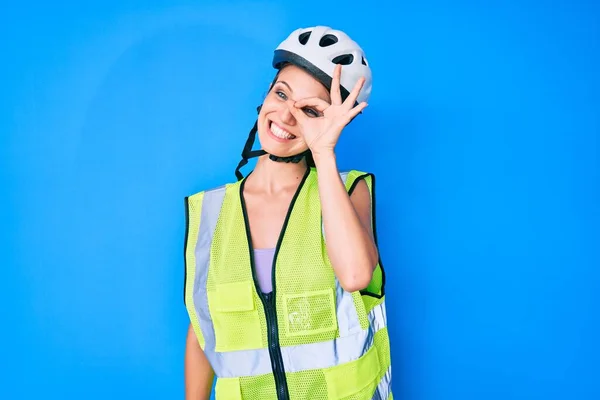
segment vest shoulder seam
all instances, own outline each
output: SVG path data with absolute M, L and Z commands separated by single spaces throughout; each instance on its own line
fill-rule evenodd
M 191 198 L 196 198 L 202 195 L 211 193 L 215 193 L 220 192 L 226 190 L 228 185 L 230 184 L 225 184 L 220 186 L 196 192 L 186 197 Z
M 207 193 L 211 193 L 220 192 L 226 190 L 226 189 L 228 185 L 229 184 L 225 184 L 214 188 L 208 189 L 203 192 Z

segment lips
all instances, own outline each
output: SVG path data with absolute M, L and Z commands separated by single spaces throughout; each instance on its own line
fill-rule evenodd
M 281 140 L 282 141 L 288 141 L 292 140 L 296 138 L 296 136 L 290 133 L 275 123 L 272 120 L 269 126 L 269 133 L 277 139 Z

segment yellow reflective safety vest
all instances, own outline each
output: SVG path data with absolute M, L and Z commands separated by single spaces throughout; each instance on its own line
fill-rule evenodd
M 385 275 L 380 261 L 368 288 L 351 293 L 344 290 L 335 275 L 327 254 L 321 213 L 316 168 L 307 168 L 289 208 L 275 251 L 272 274 L 273 291 L 267 295 L 261 292 L 256 279 L 248 218 L 242 193 L 246 179 L 186 197 L 187 223 L 185 245 L 185 303 L 194 332 L 217 378 L 215 391 L 217 400 L 272 400 L 391 399 L 391 362 L 384 293 Z M 340 173 L 349 194 L 363 178 L 370 189 L 374 211 L 374 175 L 353 170 Z

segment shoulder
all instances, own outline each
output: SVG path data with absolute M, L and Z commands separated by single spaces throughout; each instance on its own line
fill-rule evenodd
M 340 175 L 350 196 L 356 193 L 359 195 L 364 194 L 370 195 L 374 182 L 375 176 L 373 173 L 355 169 L 340 171 Z
M 240 182 L 230 182 L 225 184 L 189 194 L 185 198 L 186 203 L 193 202 L 201 202 L 205 196 L 217 196 L 224 195 L 226 191 L 230 190 L 237 186 L 239 186 Z

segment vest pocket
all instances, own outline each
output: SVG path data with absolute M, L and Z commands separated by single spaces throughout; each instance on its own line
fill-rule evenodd
M 381 365 L 376 348 L 373 345 L 364 355 L 357 360 L 323 370 L 327 384 L 328 398 L 335 399 L 341 399 L 364 392 L 365 396 L 355 397 L 362 399 L 371 399 L 372 396 L 378 384 L 378 380 L 381 370 Z
M 214 290 L 208 291 L 208 302 L 215 333 L 215 351 L 231 351 L 263 348 L 262 332 L 258 311 L 256 307 L 253 290 L 253 282 L 244 281 L 217 285 Z
M 286 331 L 288 336 L 312 335 L 337 330 L 337 325 L 334 293 L 332 289 L 307 292 L 302 294 L 284 295 L 284 307 Z
M 216 382 L 215 389 L 215 400 L 242 400 L 240 381 L 240 378 L 218 378 Z

